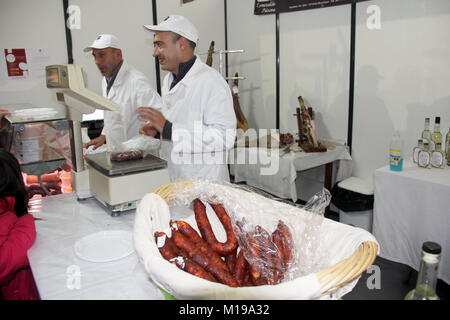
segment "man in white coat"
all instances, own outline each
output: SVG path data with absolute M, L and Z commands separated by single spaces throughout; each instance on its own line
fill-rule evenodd
M 108 34 L 101 34 L 94 41 L 91 46 L 85 48 L 84 52 L 92 52 L 95 62 L 103 76 L 102 81 L 102 92 L 103 96 L 117 103 L 120 107 L 118 111 L 104 111 L 104 126 L 101 135 L 87 143 L 83 146 L 86 148 L 93 144 L 95 150 L 106 142 L 109 150 L 139 134 L 139 128 L 147 122 L 141 119 L 136 111 L 139 106 L 145 105 L 160 109 L 162 105 L 162 101 L 159 95 L 150 85 L 148 80 L 143 73 L 140 72 L 126 62 L 122 56 L 122 52 L 119 40 L 116 36 Z
M 153 108 L 143 107 L 137 109 L 142 118 L 150 122 L 141 128 L 142 133 L 161 138 L 161 147 L 162 155 L 168 162 L 169 173 L 172 181 L 186 179 L 203 179 L 213 181 L 229 181 L 229 175 L 227 163 L 227 151 L 233 147 L 236 134 L 236 120 L 230 87 L 219 72 L 203 63 L 194 53 L 198 38 L 198 33 L 195 27 L 186 18 L 176 15 L 171 15 L 157 25 L 145 25 L 144 29 L 154 34 L 154 49 L 153 56 L 158 58 L 161 68 L 170 72 L 164 78 L 162 89 L 163 108 L 161 112 Z

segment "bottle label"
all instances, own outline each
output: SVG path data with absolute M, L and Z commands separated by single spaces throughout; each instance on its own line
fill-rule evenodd
M 399 166 L 401 162 L 401 150 L 395 149 L 390 149 L 390 164 L 393 166 Z
M 418 156 L 420 151 L 423 150 L 423 149 L 419 147 L 415 147 L 413 153 L 413 159 L 414 163 L 418 163 Z
M 418 165 L 422 167 L 428 167 L 430 163 L 430 154 L 428 152 L 424 151 L 420 151 L 418 157 Z
M 444 158 L 441 152 L 437 152 L 437 151 L 432 153 L 431 162 L 432 166 L 435 167 L 439 168 L 442 167 L 443 162 Z

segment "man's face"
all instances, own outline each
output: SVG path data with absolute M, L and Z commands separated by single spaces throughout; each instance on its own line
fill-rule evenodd
M 162 69 L 177 74 L 178 72 L 179 65 L 181 61 L 180 54 L 180 45 L 179 40 L 175 41 L 172 33 L 165 31 L 156 31 L 155 34 L 153 44 L 154 42 L 154 49 L 153 56 L 158 58 L 159 63 Z
M 92 54 L 94 56 L 95 62 L 99 69 L 102 75 L 106 77 L 111 77 L 114 69 L 115 69 L 122 59 L 121 50 L 113 48 L 107 48 L 103 49 L 93 49 Z

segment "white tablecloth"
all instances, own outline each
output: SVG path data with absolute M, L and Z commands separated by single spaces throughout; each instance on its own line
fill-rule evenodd
M 32 207 L 30 211 L 36 217 L 44 219 L 35 221 L 37 232 L 36 241 L 28 252 L 31 267 L 39 292 L 41 299 L 164 299 L 163 295 L 153 282 L 149 278 L 143 266 L 139 261 L 135 252 L 124 258 L 116 261 L 100 263 L 90 262 L 81 259 L 75 254 L 74 243 L 85 236 L 101 231 L 112 230 L 123 230 L 133 232 L 135 210 L 131 210 L 118 217 L 111 217 L 107 211 L 93 198 L 78 202 L 72 192 L 31 201 Z M 79 277 L 79 287 L 75 277 Z
M 297 179 L 297 171 L 302 171 L 323 165 L 332 162 L 337 163 L 336 174 L 336 181 L 341 181 L 351 176 L 352 170 L 352 159 L 346 146 L 337 145 L 335 149 L 324 152 L 309 153 L 301 152 L 291 152 L 281 156 L 273 150 L 262 148 L 234 148 L 230 153 L 230 172 L 234 177 L 236 183 L 241 182 L 245 182 L 250 185 L 261 189 L 282 198 L 289 198 L 297 202 L 297 192 L 295 180 Z
M 380 245 L 380 256 L 387 259 L 406 264 L 418 271 L 420 265 L 422 244 L 426 241 L 433 241 L 439 243 L 442 247 L 442 255 L 438 274 L 439 278 L 450 284 L 450 166 L 443 169 L 428 169 L 420 168 L 410 161 L 405 161 L 403 171 L 399 172 L 390 171 L 389 166 L 384 167 L 376 170 L 374 176 L 375 189 L 374 208 L 374 222 L 373 231 Z

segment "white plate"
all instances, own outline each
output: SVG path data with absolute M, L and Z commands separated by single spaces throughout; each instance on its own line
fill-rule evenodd
M 101 231 L 84 237 L 76 242 L 74 246 L 75 252 L 78 257 L 84 260 L 92 262 L 108 262 L 121 259 L 129 255 L 134 252 L 134 248 L 132 238 L 132 233 L 128 231 L 114 230 L 109 231 Z

